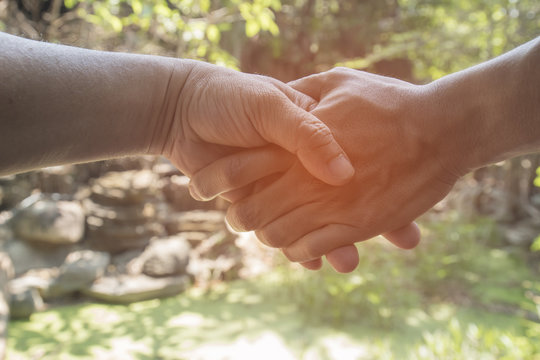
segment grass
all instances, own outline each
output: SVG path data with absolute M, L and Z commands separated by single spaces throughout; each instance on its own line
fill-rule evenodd
M 464 342 L 477 351 L 490 350 L 488 345 L 481 343 L 487 335 L 496 339 L 506 339 L 514 354 L 519 343 L 526 341 L 526 327 L 520 318 L 463 308 L 450 304 L 440 304 L 419 308 L 409 308 L 402 323 L 385 329 L 373 328 L 370 323 L 348 318 L 339 326 L 321 324 L 315 325 L 306 319 L 301 303 L 265 297 L 251 283 L 239 282 L 204 294 L 194 290 L 173 298 L 136 303 L 129 306 L 114 306 L 102 304 L 85 304 L 58 308 L 33 315 L 30 321 L 14 321 L 10 325 L 7 359 L 237 359 L 402 359 L 398 354 L 426 355 L 418 359 L 437 359 L 438 347 L 444 345 L 446 351 L 456 344 L 455 332 L 463 332 Z
M 361 245 L 361 265 L 350 275 L 337 274 L 327 267 L 318 272 L 309 272 L 284 264 L 259 279 L 218 285 L 206 291 L 195 288 L 176 297 L 137 303 L 126 306 L 87 304 L 62 307 L 33 315 L 29 321 L 10 322 L 7 359 L 305 359 L 421 359 L 507 359 L 540 360 L 540 324 L 527 319 L 536 317 L 539 304 L 540 284 L 519 254 L 501 250 L 494 227 L 488 222 L 466 225 L 450 222 L 427 223 L 424 228 L 425 240 L 419 249 L 409 252 L 394 249 L 379 240 Z

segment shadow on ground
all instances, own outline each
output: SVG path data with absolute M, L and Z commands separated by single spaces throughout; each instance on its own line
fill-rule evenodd
M 172 298 L 135 303 L 128 306 L 99 304 L 86 304 L 62 307 L 33 315 L 30 321 L 15 321 L 10 323 L 8 346 L 8 359 L 231 359 L 335 359 L 404 358 L 398 355 L 407 353 L 428 333 L 444 327 L 451 318 L 459 319 L 461 324 L 473 323 L 514 333 L 519 325 L 518 319 L 458 309 L 449 305 L 439 305 L 428 310 L 411 309 L 408 316 L 394 323 L 401 324 L 382 330 L 376 330 L 361 321 L 345 321 L 338 327 L 330 325 L 313 325 L 303 313 L 301 303 L 290 303 L 282 297 L 272 297 L 271 291 L 260 293 L 250 283 L 239 282 L 228 287 L 205 293 L 195 290 Z

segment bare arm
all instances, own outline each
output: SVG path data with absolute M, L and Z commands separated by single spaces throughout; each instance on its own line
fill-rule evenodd
M 533 152 L 540 151 L 540 37 L 531 41 L 495 59 L 468 69 L 442 78 L 428 85 L 428 101 L 432 103 L 426 107 L 431 109 L 431 115 L 426 120 L 424 124 L 431 134 L 433 139 L 439 143 L 436 147 L 451 171 L 457 171 L 459 176 L 473 169 L 518 155 Z
M 171 60 L 164 58 L 95 51 L 31 41 L 0 33 L 0 111 L 0 174 L 13 173 L 56 164 L 88 161 L 149 152 L 153 124 L 158 123 L 159 108 L 167 90 L 167 86 L 171 73 Z M 186 75 L 190 66 L 183 61 L 184 71 Z
M 276 144 L 295 154 L 310 173 L 329 184 L 339 185 L 351 179 L 354 170 L 327 126 L 307 111 L 314 100 L 276 80 L 261 76 L 247 74 L 196 61 L 150 56 L 95 51 L 38 42 L 0 33 L 0 153 L 0 174 L 14 173 L 57 164 L 89 161 L 121 156 L 148 153 L 168 156 L 185 174 L 191 174 L 207 164 L 239 149 Z M 291 163 L 285 160 L 274 171 L 281 171 Z

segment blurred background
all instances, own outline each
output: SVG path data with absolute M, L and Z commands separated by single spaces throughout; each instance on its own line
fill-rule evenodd
M 424 241 L 412 252 L 392 248 L 382 238 L 359 244 L 360 268 L 348 275 L 338 274 L 328 267 L 313 273 L 290 264 L 278 253 L 261 246 L 251 234 L 234 234 L 224 223 L 225 202 L 198 203 L 189 197 L 186 178 L 163 158 L 141 157 L 58 167 L 0 178 L 0 312 L 3 351 L 8 359 L 511 359 L 540 359 L 540 153 L 504 161 L 465 176 L 446 199 L 420 219 Z M 0 0 L 0 31 L 34 39 L 95 49 L 191 58 L 288 81 L 339 65 L 399 78 L 423 84 L 494 57 L 540 35 L 540 3 L 535 0 L 229 0 L 89 0 Z

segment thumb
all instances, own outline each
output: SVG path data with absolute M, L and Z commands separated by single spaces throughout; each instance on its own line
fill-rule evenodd
M 297 137 L 298 141 L 296 154 L 300 161 L 308 171 L 315 177 L 331 185 L 342 185 L 348 182 L 353 176 L 355 171 L 344 151 L 337 142 L 329 128 L 321 121 L 311 114 L 306 112 L 303 117 L 297 125 Z
M 342 185 L 348 182 L 353 176 L 355 171 L 346 154 L 334 137 L 330 129 L 323 122 L 313 115 L 295 104 L 285 96 L 281 106 L 273 106 L 267 109 L 275 122 L 270 126 L 260 126 L 259 132 L 266 140 L 282 147 L 297 156 L 299 160 L 309 173 L 320 180 L 331 185 Z

